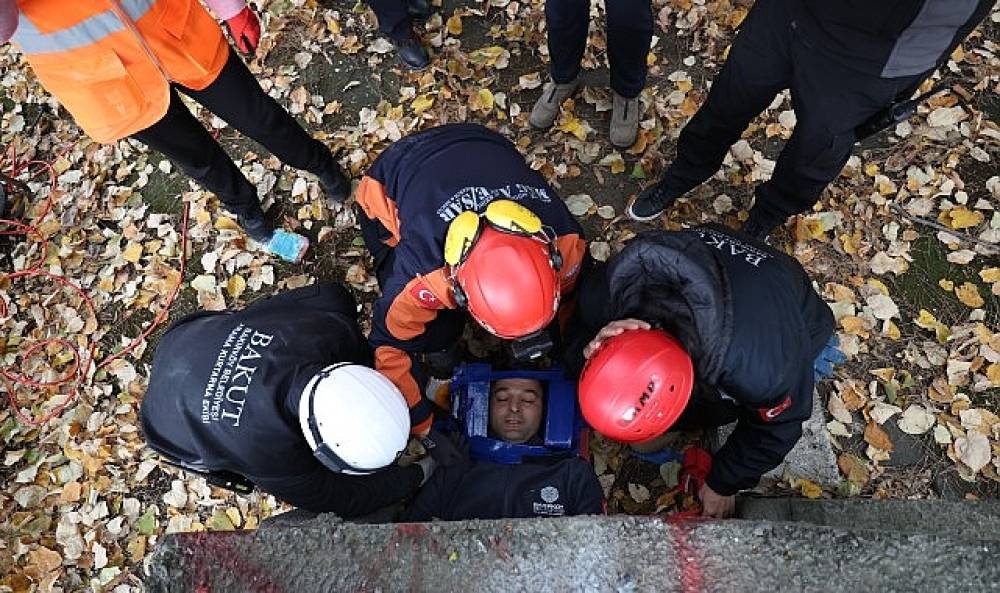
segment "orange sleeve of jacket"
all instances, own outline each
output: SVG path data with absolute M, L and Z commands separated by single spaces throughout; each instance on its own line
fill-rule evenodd
M 430 427 L 432 409 L 424 397 L 421 386 L 414 373 L 413 353 L 426 351 L 424 343 L 428 328 L 438 321 L 439 310 L 455 308 L 455 304 L 447 289 L 447 281 L 442 268 L 428 274 L 415 277 L 400 288 L 387 285 L 381 299 L 376 303 L 370 340 L 375 348 L 375 367 L 392 381 L 403 394 L 410 408 L 411 420 L 411 431 L 415 434 L 426 434 Z

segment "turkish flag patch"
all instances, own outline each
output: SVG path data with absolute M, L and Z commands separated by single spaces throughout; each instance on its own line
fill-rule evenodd
M 775 406 L 770 408 L 759 408 L 758 411 L 760 416 L 763 421 L 768 422 L 772 421 L 792 405 L 792 400 L 789 394 L 782 402 Z
M 444 303 L 422 282 L 416 281 L 409 289 L 410 294 L 425 307 L 431 309 L 440 309 L 445 307 Z

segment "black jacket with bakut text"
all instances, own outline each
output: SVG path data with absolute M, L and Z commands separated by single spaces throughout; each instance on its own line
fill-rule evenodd
M 318 371 L 338 361 L 372 365 L 371 349 L 358 327 L 356 302 L 347 290 L 338 285 L 313 285 L 292 290 L 237 311 L 199 312 L 179 320 L 164 333 L 155 352 L 149 384 L 140 411 L 142 430 L 150 447 L 173 462 L 197 471 L 229 471 L 245 476 L 260 489 L 298 507 L 317 512 L 333 512 L 343 516 L 363 515 L 400 500 L 416 491 L 423 475 L 419 467 L 394 467 L 365 477 L 331 473 L 315 458 L 299 427 L 298 406 L 305 386 Z
M 578 372 L 582 365 L 582 349 L 605 324 L 615 319 L 636 318 L 651 322 L 678 337 L 693 359 L 697 384 L 687 409 L 701 404 L 707 407 L 730 402 L 738 407 L 737 427 L 716 455 L 707 484 L 718 493 L 726 495 L 754 486 L 763 474 L 779 465 L 802 435 L 802 424 L 813 412 L 814 362 L 833 333 L 833 313 L 812 287 L 809 277 L 795 259 L 741 233 L 713 225 L 678 232 L 652 231 L 638 235 L 606 266 L 585 277 L 578 296 L 578 323 L 567 352 L 569 368 Z

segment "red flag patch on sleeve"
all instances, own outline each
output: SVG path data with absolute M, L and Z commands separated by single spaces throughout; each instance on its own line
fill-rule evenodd
M 412 284 L 409 290 L 411 295 L 425 307 L 429 309 L 441 309 L 446 307 L 444 303 L 422 282 L 419 281 Z
M 792 400 L 789 394 L 782 402 L 775 406 L 770 408 L 759 408 L 758 411 L 760 416 L 763 421 L 768 422 L 772 421 L 792 405 Z

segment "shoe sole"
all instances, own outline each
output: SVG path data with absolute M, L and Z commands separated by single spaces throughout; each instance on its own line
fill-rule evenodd
M 410 72 L 421 72 L 427 69 L 431 65 L 430 62 L 422 66 L 418 67 L 411 66 L 405 62 L 400 59 L 398 61 L 401 66 L 405 69 Z
M 637 135 L 627 144 L 613 142 L 615 141 L 610 139 L 610 143 L 617 148 L 626 149 L 630 148 L 635 145 L 638 137 Z
M 636 214 L 632 208 L 633 204 L 629 204 L 628 208 L 626 210 L 627 215 L 633 220 L 640 222 L 649 222 L 658 218 L 664 213 L 666 209 L 663 209 L 652 215 L 644 217 Z

